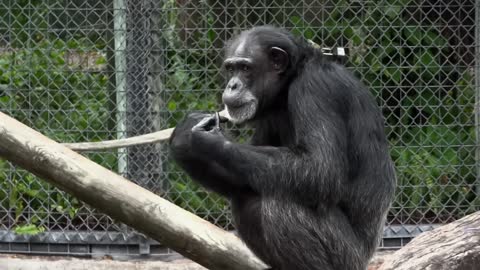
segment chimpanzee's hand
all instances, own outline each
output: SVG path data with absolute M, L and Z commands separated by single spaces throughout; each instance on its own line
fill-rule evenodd
M 199 131 L 207 131 L 205 132 L 216 130 L 220 131 L 220 118 L 219 113 L 214 113 L 216 114 L 207 115 L 197 124 L 192 128 L 192 132 Z
M 193 151 L 204 154 L 208 154 L 209 152 L 214 151 L 223 144 L 226 139 L 221 132 L 220 124 L 221 120 L 219 114 L 215 113 L 204 118 L 196 125 L 192 129 L 192 148 L 196 150 Z
M 177 125 L 170 139 L 170 145 L 174 156 L 204 154 L 206 150 L 211 148 L 209 147 L 214 147 L 214 144 L 219 142 L 225 140 L 219 126 L 221 120 L 217 114 L 192 113 L 187 116 L 185 120 Z
M 191 113 L 181 122 L 176 126 L 170 138 L 170 146 L 174 154 L 178 152 L 183 152 L 181 153 L 189 152 L 191 147 L 192 128 L 196 125 L 203 119 L 210 114 L 198 113 Z

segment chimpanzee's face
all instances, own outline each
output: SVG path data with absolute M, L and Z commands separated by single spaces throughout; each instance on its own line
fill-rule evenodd
M 280 81 L 280 77 L 285 70 L 288 63 L 288 55 L 284 50 L 278 47 L 261 48 L 256 41 L 259 37 L 251 37 L 247 35 L 239 36 L 227 49 L 226 57 L 224 61 L 224 68 L 228 74 L 228 82 L 222 96 L 223 101 L 232 121 L 236 123 L 243 123 L 253 119 L 258 115 L 260 108 L 272 101 L 281 89 Z

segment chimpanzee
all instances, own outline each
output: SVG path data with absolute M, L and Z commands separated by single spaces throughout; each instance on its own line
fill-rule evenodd
M 366 87 L 341 65 L 329 59 L 303 39 L 297 38 L 285 30 L 262 25 L 243 32 L 227 44 L 224 66 L 229 78 L 222 97 L 230 118 L 235 123 L 246 123 L 252 126 L 254 133 L 251 144 L 240 144 L 227 139 L 222 133 L 214 114 L 193 113 L 177 126 L 171 138 L 170 145 L 174 159 L 190 176 L 208 189 L 220 193 L 231 200 L 234 221 L 240 236 L 255 253 L 275 270 L 364 270 L 378 243 L 394 191 L 395 181 L 394 167 L 390 157 L 381 112 Z

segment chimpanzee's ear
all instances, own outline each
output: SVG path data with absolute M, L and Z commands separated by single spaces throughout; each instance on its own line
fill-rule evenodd
M 282 72 L 286 70 L 288 66 L 289 62 L 289 58 L 288 53 L 284 50 L 278 47 L 272 47 L 270 50 L 270 58 L 273 64 L 274 69 L 279 72 Z

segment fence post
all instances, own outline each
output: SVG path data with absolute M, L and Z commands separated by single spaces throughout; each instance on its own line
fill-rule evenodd
M 114 36 L 115 76 L 116 107 L 117 111 L 116 113 L 117 139 L 122 139 L 127 137 L 126 130 L 126 73 L 126 27 L 126 11 L 125 0 L 114 0 L 113 5 L 114 9 L 113 13 L 114 27 Z M 126 149 L 121 147 L 118 151 L 118 173 L 125 175 L 127 168 L 127 164 Z

